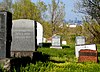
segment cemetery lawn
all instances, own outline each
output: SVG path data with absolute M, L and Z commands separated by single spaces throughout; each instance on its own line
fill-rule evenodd
M 38 51 L 41 52 L 42 52 L 43 58 L 43 60 L 37 61 L 36 64 L 31 63 L 26 66 L 27 67 L 22 67 L 20 68 L 20 72 L 100 72 L 100 62 L 98 62 L 99 63 L 84 62 L 86 63 L 78 63 L 78 59 L 76 58 L 74 52 L 75 54 L 75 46 L 73 45 L 69 45 L 69 46 L 68 48 L 60 49 L 43 48 L 38 48 Z M 98 57 L 99 61 L 100 61 L 100 45 L 97 45 L 98 55 Z

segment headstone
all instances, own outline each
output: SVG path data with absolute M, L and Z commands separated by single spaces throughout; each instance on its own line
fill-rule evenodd
M 46 38 L 43 38 L 43 43 L 47 42 L 46 41 Z
M 67 44 L 66 41 L 62 41 L 62 45 L 66 45 Z
M 12 14 L 9 12 L 0 12 L 0 59 L 8 57 L 10 57 L 10 51 L 11 39 L 11 35 L 12 21 Z
M 37 45 L 40 45 L 38 44 L 43 42 L 43 28 L 41 24 L 37 22 Z
M 61 44 L 61 37 L 58 35 L 54 35 L 56 36 L 52 36 L 52 46 L 49 48 L 53 48 L 62 49 Z
M 97 50 L 96 47 L 96 45 L 95 44 L 91 44 L 89 45 L 78 45 L 80 46 L 76 45 L 75 48 L 75 53 L 76 57 L 79 57 L 79 51 L 85 49 L 93 50 Z
M 81 45 L 85 44 L 85 37 L 83 36 L 77 36 L 76 39 L 76 45 Z
M 79 53 L 79 57 L 78 62 L 97 62 L 98 60 L 97 51 L 95 50 L 91 50 L 85 49 L 87 50 L 80 50 Z
M 29 55 L 28 56 L 30 55 L 26 52 L 31 52 L 36 51 L 36 44 L 37 46 L 36 37 L 36 22 L 32 20 L 24 19 L 21 19 L 17 20 L 13 20 L 12 31 L 12 37 L 11 52 L 12 57 L 14 54 L 14 52 L 18 55 L 27 55 L 25 56 Z M 21 51 L 21 54 L 20 53 Z

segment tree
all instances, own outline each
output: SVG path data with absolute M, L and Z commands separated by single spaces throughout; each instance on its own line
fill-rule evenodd
M 81 0 L 78 4 L 77 2 L 78 7 L 77 5 L 78 9 L 78 11 L 82 13 L 84 13 L 89 15 L 93 18 L 91 19 L 95 19 L 98 23 L 99 25 L 100 23 L 100 0 Z
M 87 40 L 91 43 L 100 43 L 100 25 L 94 21 L 92 19 L 91 23 L 87 22 L 84 23 L 84 28 L 85 32 L 84 33 L 86 37 L 87 35 Z
M 12 12 L 12 0 L 3 0 L 0 4 L 0 10 L 4 10 Z
M 83 13 L 87 15 L 85 20 L 84 25 L 85 32 L 84 33 L 88 38 L 86 39 L 90 40 L 89 39 L 93 42 L 92 43 L 96 42 L 94 43 L 100 43 L 100 0 L 82 0 L 77 4 L 78 6 L 77 5 L 78 9 L 78 12 Z
M 41 15 L 39 10 L 35 4 L 30 1 L 32 0 L 19 0 L 15 1 L 15 3 L 13 5 L 13 19 L 18 19 L 22 18 L 35 20 L 38 21 L 41 19 Z
M 47 14 L 45 14 L 47 10 L 47 6 L 44 2 L 39 0 L 36 4 L 37 7 L 40 11 L 42 19 L 44 19 L 45 21 L 46 15 Z
M 64 9 L 64 4 L 58 0 L 56 1 L 57 0 L 52 0 L 52 4 L 49 4 L 49 9 L 48 7 L 49 11 L 49 19 L 47 19 L 51 21 L 50 22 L 52 25 L 52 35 L 58 33 L 57 28 L 59 28 L 63 23 L 64 18 L 65 14 Z

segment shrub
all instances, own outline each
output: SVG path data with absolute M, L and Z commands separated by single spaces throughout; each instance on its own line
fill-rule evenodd
M 39 47 L 50 47 L 51 45 L 51 43 L 39 43 Z

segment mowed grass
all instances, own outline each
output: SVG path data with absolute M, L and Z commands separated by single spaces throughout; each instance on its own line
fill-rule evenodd
M 82 63 L 78 63 L 78 60 L 75 56 L 75 46 L 74 45 L 70 45 L 69 44 L 70 48 L 59 49 L 45 48 L 38 48 L 38 51 L 43 52 L 41 53 L 46 54 L 50 56 L 49 59 L 50 60 L 46 63 L 48 63 L 47 68 L 49 64 L 49 63 L 53 65 L 55 67 L 51 67 L 53 68 L 48 71 L 49 72 L 100 72 L 100 62 L 97 63 L 88 62 Z M 100 55 L 99 57 L 100 53 L 100 46 L 98 43 L 97 47 L 98 55 L 98 60 L 100 61 Z M 44 71 L 46 72 L 46 70 Z
M 20 68 L 20 72 L 100 72 L 100 62 L 95 63 L 90 62 L 78 63 L 78 60 L 75 56 L 75 46 L 73 45 L 67 45 L 69 46 L 68 48 L 60 49 L 46 48 L 38 48 L 38 51 L 43 53 L 42 54 L 42 55 L 47 56 L 48 56 L 50 57 L 43 62 L 44 61 L 40 61 L 42 60 L 36 62 L 35 64 L 31 63 L 26 66 L 27 67 L 22 67 Z M 100 46 L 98 43 L 97 47 L 98 53 L 98 58 L 99 60 L 100 61 Z M 15 72 L 16 72 L 15 68 L 14 71 Z M 45 58 L 47 57 L 42 57 Z

